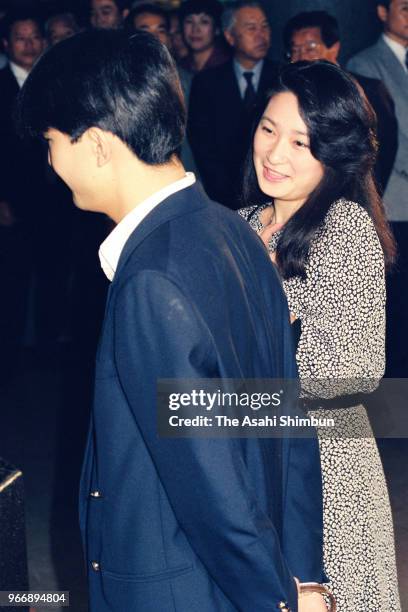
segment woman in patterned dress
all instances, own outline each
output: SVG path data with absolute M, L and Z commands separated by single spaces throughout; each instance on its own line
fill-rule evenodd
M 384 268 L 393 261 L 394 245 L 372 176 L 376 150 L 374 113 L 355 82 L 337 66 L 320 61 L 292 64 L 284 69 L 255 131 L 253 149 L 248 157 L 243 195 L 246 206 L 240 212 L 261 235 L 281 273 L 292 319 L 301 330 L 297 347 L 297 362 L 306 403 L 319 413 L 337 398 L 341 407 L 332 409 L 336 424 L 336 436 L 325 435 L 325 430 L 319 430 L 323 478 L 325 567 L 331 589 L 337 599 L 339 612 L 400 612 L 391 510 L 382 465 L 365 409 L 359 402 L 358 393 L 373 391 L 384 370 L 385 299 Z

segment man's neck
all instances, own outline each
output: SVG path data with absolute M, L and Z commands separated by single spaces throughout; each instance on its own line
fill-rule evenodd
M 135 169 L 127 168 L 123 166 L 119 172 L 121 176 L 118 176 L 117 185 L 114 196 L 114 205 L 109 215 L 117 224 L 132 210 L 156 193 L 175 182 L 185 177 L 186 173 L 184 167 L 178 159 L 174 157 L 169 163 L 159 166 L 152 166 L 145 164 L 142 169 L 139 167 Z
M 10 60 L 9 62 L 10 68 L 12 72 L 18 83 L 19 87 L 22 87 L 29 73 L 29 70 L 21 66 Z
M 243 69 L 248 70 L 253 70 L 254 68 L 261 60 L 257 60 L 255 61 L 245 56 L 241 56 L 240 54 L 236 54 L 234 58 L 236 61 Z
M 400 37 L 385 29 L 384 33 L 389 39 L 401 45 L 402 47 L 407 48 L 408 46 L 408 40 Z

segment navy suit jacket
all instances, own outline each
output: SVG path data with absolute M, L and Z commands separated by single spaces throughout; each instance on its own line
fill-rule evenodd
M 295 377 L 296 373 L 286 301 L 277 275 L 259 238 L 237 214 L 209 200 L 198 184 L 174 194 L 155 208 L 127 240 L 110 288 L 96 366 L 95 396 L 80 491 L 80 520 L 86 554 L 92 612 L 259 612 L 275 610 L 279 601 L 288 601 L 293 611 L 297 610 L 296 588 L 292 576 L 322 582 L 322 512 L 320 462 L 316 440 L 158 438 L 156 423 L 156 384 L 158 378 L 240 378 Z
M 0 71 L 0 200 L 8 201 L 11 205 L 14 214 L 19 220 L 34 224 L 39 217 L 43 220 L 44 192 L 46 185 L 46 156 L 42 142 L 26 139 L 22 140 L 18 135 L 14 122 L 19 86 L 9 66 Z M 55 200 L 52 207 L 55 208 Z

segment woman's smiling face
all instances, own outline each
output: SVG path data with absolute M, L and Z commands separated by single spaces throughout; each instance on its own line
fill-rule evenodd
M 324 174 L 324 166 L 311 154 L 308 130 L 299 112 L 297 97 L 291 92 L 283 92 L 273 96 L 270 100 L 259 123 L 254 138 L 253 159 L 260 190 L 275 200 L 289 203 L 296 209 L 300 207 L 320 182 Z

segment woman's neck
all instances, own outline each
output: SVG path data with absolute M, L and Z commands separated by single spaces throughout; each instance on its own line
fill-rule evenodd
M 300 208 L 303 205 L 304 201 L 299 201 L 291 202 L 275 199 L 273 203 L 274 212 L 273 219 L 274 223 L 286 224 L 289 220 Z
M 212 46 L 202 51 L 196 52 L 192 54 L 192 62 L 195 70 L 197 71 L 201 71 L 204 67 L 208 60 L 212 54 L 214 47 L 215 46 Z

